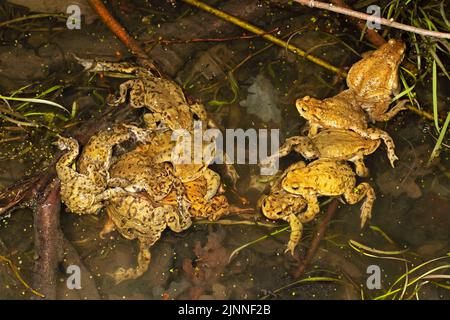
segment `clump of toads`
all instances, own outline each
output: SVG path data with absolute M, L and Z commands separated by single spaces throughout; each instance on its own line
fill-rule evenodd
M 122 104 L 129 94 L 129 105 L 135 108 L 145 107 L 150 111 L 144 115 L 145 128 L 122 124 L 100 132 L 93 136 L 83 149 L 74 169 L 73 165 L 79 155 L 79 145 L 75 139 L 60 137 L 56 143 L 61 150 L 68 150 L 57 163 L 56 170 L 61 182 L 61 200 L 71 212 L 79 214 L 96 214 L 102 207 L 106 207 L 108 220 L 99 236 L 103 236 L 115 229 L 128 239 L 138 239 L 140 246 L 137 268 L 121 269 L 116 270 L 113 276 L 117 283 L 129 279 L 137 278 L 147 270 L 151 257 L 149 249 L 160 237 L 162 232 L 167 227 L 176 232 L 180 232 L 190 227 L 192 218 L 200 217 L 215 220 L 231 211 L 226 197 L 222 194 L 221 179 L 217 173 L 207 167 L 214 158 L 215 150 L 210 144 L 205 146 L 204 155 L 201 162 L 190 161 L 186 163 L 172 162 L 172 152 L 177 142 L 172 140 L 172 130 L 182 129 L 192 133 L 194 121 L 202 121 L 205 128 L 214 124 L 209 120 L 203 104 L 189 104 L 180 87 L 172 81 L 154 75 L 145 69 L 124 63 L 95 62 L 88 60 L 78 60 L 91 71 L 118 71 L 133 74 L 136 78 L 123 83 L 120 87 L 120 95 L 112 104 Z M 136 141 L 136 148 L 117 157 L 113 157 L 114 146 L 130 140 Z M 235 180 L 237 175 L 232 166 L 228 166 L 230 176 Z
M 210 144 L 204 147 L 202 162 L 174 163 L 172 153 L 177 142 L 172 140 L 172 131 L 182 129 L 192 133 L 195 121 L 201 121 L 204 128 L 215 126 L 202 104 L 189 103 L 178 85 L 145 69 L 124 63 L 96 62 L 78 59 L 81 64 L 92 72 L 117 71 L 132 74 L 134 78 L 120 85 L 120 94 L 110 104 L 117 105 L 128 101 L 131 107 L 149 109 L 144 115 L 145 128 L 123 124 L 101 131 L 92 137 L 79 155 L 79 146 L 76 139 L 61 137 L 56 143 L 61 150 L 68 150 L 57 163 L 56 170 L 61 182 L 61 198 L 70 212 L 81 214 L 95 214 L 105 206 L 108 218 L 100 237 L 115 229 L 127 239 L 138 239 L 140 246 L 137 266 L 133 268 L 120 268 L 112 275 L 116 282 L 137 278 L 147 270 L 151 259 L 150 249 L 167 227 L 177 233 L 191 227 L 193 217 L 215 220 L 230 213 L 230 206 L 223 192 L 220 176 L 208 167 L 214 158 L 216 150 Z M 260 203 L 263 214 L 270 219 L 282 219 L 290 223 L 292 231 L 287 251 L 293 252 L 301 237 L 303 223 L 310 221 L 319 213 L 318 196 L 343 196 L 348 203 L 353 204 L 365 198 L 361 211 L 361 227 L 370 217 L 375 195 L 373 188 L 367 183 L 356 184 L 355 173 L 346 161 L 354 162 L 357 176 L 366 177 L 369 172 L 362 158 L 374 152 L 383 140 L 392 167 L 396 158 L 393 139 L 384 131 L 368 126 L 368 121 L 386 121 L 405 108 L 402 101 L 389 110 L 392 95 L 399 91 L 398 67 L 404 57 L 405 45 L 398 40 L 391 40 L 376 51 L 367 54 L 351 68 L 347 79 L 348 89 L 331 98 L 320 100 L 308 96 L 297 100 L 296 105 L 301 116 L 309 121 L 309 135 L 288 138 L 274 157 L 282 157 L 294 150 L 308 160 L 317 159 L 307 164 L 299 162 L 289 166 L 272 185 L 270 194 L 262 198 Z M 112 155 L 114 147 L 126 141 L 135 141 L 135 148 L 117 157 Z M 227 172 L 234 183 L 238 176 L 233 167 L 228 165 Z
M 368 125 L 368 121 L 388 121 L 400 111 L 405 109 L 405 101 L 401 101 L 389 109 L 393 96 L 399 93 L 398 67 L 403 59 L 405 51 L 405 44 L 398 40 L 391 39 L 377 50 L 365 53 L 362 59 L 353 65 L 349 71 L 347 78 L 348 89 L 333 97 L 320 100 L 307 96 L 297 100 L 296 105 L 299 114 L 308 121 L 309 131 L 307 136 L 295 136 L 287 139 L 276 154 L 271 156 L 272 160 L 276 157 L 286 156 L 293 150 L 299 153 L 305 158 L 313 161 L 307 164 L 302 161 L 293 164 L 286 169 L 281 176 L 272 183 L 270 194 L 261 198 L 260 203 L 263 214 L 270 219 L 281 219 L 290 223 L 291 234 L 286 251 L 293 253 L 301 237 L 303 223 L 311 221 L 320 212 L 318 201 L 318 196 L 343 196 L 347 203 L 353 204 L 365 199 L 361 208 L 361 228 L 371 216 L 372 207 L 376 197 L 373 188 L 365 182 L 356 185 L 356 176 L 348 162 L 354 162 L 356 175 L 367 178 L 369 172 L 363 161 L 364 156 L 373 153 L 383 141 L 387 149 L 387 155 L 392 166 L 397 159 L 392 138 L 384 131 Z

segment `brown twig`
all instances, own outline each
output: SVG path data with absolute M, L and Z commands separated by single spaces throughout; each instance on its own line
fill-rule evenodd
M 307 267 L 311 262 L 318 248 L 319 244 L 325 233 L 327 227 L 332 218 L 337 210 L 338 204 L 338 200 L 334 198 L 329 205 L 327 211 L 318 228 L 315 234 L 304 260 L 300 264 L 298 268 L 294 273 L 294 277 L 298 278 L 303 275 Z
M 352 10 L 344 7 L 318 1 L 310 0 L 294 0 L 294 1 L 303 5 L 321 9 L 331 11 L 349 16 L 363 20 L 377 23 L 398 29 L 406 31 L 415 33 L 426 36 L 440 38 L 450 39 L 450 33 L 440 32 L 423 29 L 400 23 L 396 22 L 392 19 L 387 19 L 370 15 Z
M 57 271 L 58 265 L 62 258 L 62 234 L 59 223 L 61 206 L 59 192 L 59 180 L 53 180 L 46 188 L 42 200 L 38 203 L 34 214 L 35 250 L 38 257 L 35 263 L 35 269 L 33 282 L 35 289 L 44 294 L 46 299 L 52 300 L 56 299 Z
M 107 26 L 120 40 L 138 59 L 139 64 L 159 74 L 159 72 L 153 62 L 144 51 L 138 41 L 131 37 L 125 29 L 111 14 L 101 0 L 87 0 L 91 6 L 101 19 Z

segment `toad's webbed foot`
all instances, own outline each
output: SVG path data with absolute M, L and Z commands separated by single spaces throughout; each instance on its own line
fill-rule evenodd
M 404 110 L 405 110 L 409 109 L 405 106 L 408 101 L 407 99 L 403 99 L 405 100 L 400 100 L 396 105 L 386 112 L 385 112 L 381 114 L 376 114 L 372 113 L 371 115 L 369 112 L 369 116 L 374 123 L 376 121 L 381 122 L 385 122 L 390 120 L 400 112 Z M 387 105 L 391 104 L 388 100 Z

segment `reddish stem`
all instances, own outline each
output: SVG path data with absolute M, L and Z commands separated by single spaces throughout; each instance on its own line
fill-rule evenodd
M 305 258 L 298 268 L 294 273 L 294 277 L 298 278 L 303 275 L 307 267 L 311 262 L 319 246 L 319 244 L 323 237 L 325 233 L 327 227 L 332 218 L 337 210 L 338 204 L 338 200 L 334 199 L 330 204 L 327 209 L 325 216 L 322 220 L 315 234 L 307 253 Z

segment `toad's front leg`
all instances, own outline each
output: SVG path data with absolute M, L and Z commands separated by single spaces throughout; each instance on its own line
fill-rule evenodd
M 354 163 L 355 167 L 356 174 L 361 177 L 365 177 L 369 176 L 369 170 L 365 164 L 364 161 L 363 156 L 359 156 L 359 155 L 348 160 Z
M 133 89 L 136 80 L 128 80 L 120 85 L 119 88 L 119 95 L 116 97 L 112 97 L 108 98 L 108 104 L 111 106 L 117 106 L 126 102 L 128 95 L 129 97 L 128 92 Z
M 366 196 L 366 199 L 361 207 L 361 229 L 365 225 L 366 221 L 371 218 L 371 215 L 373 204 L 376 198 L 375 192 L 373 188 L 367 183 L 361 183 L 356 187 L 350 189 L 344 193 L 344 197 L 346 201 L 350 204 L 354 204 L 358 202 Z
M 390 104 L 390 99 L 386 100 L 388 101 L 382 101 L 377 103 L 384 105 L 385 103 L 386 107 L 380 106 L 382 107 L 380 107 L 376 105 L 375 106 L 372 111 L 369 115 L 370 119 L 374 122 L 376 121 L 381 122 L 385 122 L 390 120 L 400 112 L 407 109 L 408 108 L 404 105 L 409 101 L 405 99 L 400 101 L 393 107 L 390 110 L 386 111 Z M 378 113 L 373 110 L 382 110 L 382 113 Z

